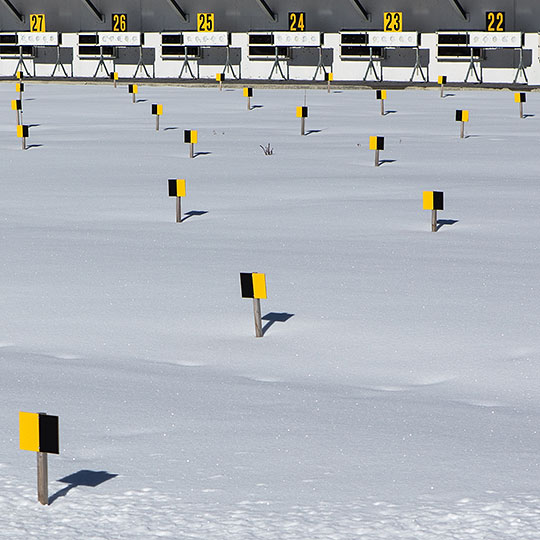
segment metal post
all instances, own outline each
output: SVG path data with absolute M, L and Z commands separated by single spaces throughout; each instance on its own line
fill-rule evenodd
M 305 119 L 303 116 L 301 119 L 301 135 L 304 136 L 305 134 Z
M 437 210 L 432 210 L 431 229 L 432 232 L 437 232 Z
M 461 123 L 460 138 L 464 138 L 464 129 L 465 123 L 463 120 Z
M 194 156 L 194 143 L 190 143 L 190 158 L 193 158 Z
M 22 137 L 22 149 L 25 150 L 26 150 L 26 137 Z
M 383 99 L 379 100 L 381 101 L 381 115 L 384 116 L 384 101 Z
M 222 82 L 220 79 L 219 84 L 219 90 L 222 91 Z
M 117 80 L 116 79 L 112 80 L 114 81 L 114 88 L 117 88 Z
M 520 100 L 519 107 L 520 105 L 520 118 L 524 118 L 523 109 L 523 104 Z
M 254 311 L 255 331 L 255 337 L 263 337 L 262 329 L 261 308 L 260 303 L 260 299 L 254 297 L 253 302 Z
M 247 109 L 250 110 L 251 110 L 251 98 L 252 97 L 248 96 L 247 101 Z
M 328 80 L 327 91 L 329 93 L 331 92 L 330 87 L 330 80 Z
M 375 166 L 378 167 L 379 165 L 379 149 L 376 149 L 375 152 Z
M 37 479 L 38 501 L 43 505 L 48 505 L 48 464 L 47 453 L 37 452 Z
M 182 220 L 181 215 L 182 215 L 181 210 L 181 197 L 177 197 L 176 200 L 176 221 L 177 223 L 181 223 Z
M 159 115 L 156 115 L 156 131 L 159 131 Z
M 440 97 L 443 98 L 444 96 L 444 84 L 441 84 L 440 93 Z
M 21 125 L 20 116 L 20 112 L 18 108 L 17 110 L 17 125 Z
M 135 91 L 132 95 L 132 103 L 136 103 L 136 96 Z

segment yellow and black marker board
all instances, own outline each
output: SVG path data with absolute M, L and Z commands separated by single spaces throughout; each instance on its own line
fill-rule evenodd
M 518 103 L 525 103 L 526 101 L 526 94 L 523 92 L 518 92 L 520 93 L 515 93 L 515 102 Z
M 443 192 L 433 191 L 423 191 L 423 209 L 430 210 L 444 210 L 443 196 Z
M 456 121 L 463 122 L 468 122 L 469 120 L 469 111 L 467 110 L 456 110 L 455 119 Z
M 300 107 L 296 107 L 296 117 L 301 118 L 307 118 L 308 116 L 308 107 L 306 106 L 298 106 Z
M 369 141 L 369 149 L 372 150 L 384 150 L 384 137 L 376 136 L 370 136 Z
M 379 100 L 386 100 L 387 94 L 386 90 L 376 90 L 376 99 Z
M 37 413 L 19 412 L 20 445 L 20 449 L 30 451 L 55 454 L 59 454 L 59 439 L 58 416 L 54 416 L 41 413 Z
M 244 87 L 243 90 L 243 96 L 246 97 L 253 97 L 253 88 L 249 87 Z
M 23 72 L 21 71 L 17 71 L 16 74 L 16 78 L 22 80 L 24 76 Z
M 23 91 L 24 93 L 24 83 L 16 83 L 16 92 L 22 93 Z
M 20 138 L 28 138 L 29 136 L 29 126 L 27 125 L 17 125 L 17 137 Z
M 334 76 L 332 72 L 327 72 L 329 73 L 325 73 L 325 81 L 330 82 L 334 80 Z
M 186 197 L 186 184 L 185 179 L 168 179 L 168 189 L 170 197 Z
M 240 273 L 241 292 L 242 298 L 267 299 L 265 274 L 261 273 Z
M 16 110 L 18 111 L 22 110 L 22 102 L 19 98 L 19 100 L 11 100 L 11 104 L 12 110 Z
M 198 139 L 198 132 L 195 130 L 184 130 L 184 142 L 187 143 L 196 144 Z
M 438 84 L 441 85 L 446 84 L 447 82 L 447 76 L 445 75 L 442 75 L 438 76 Z
M 225 81 L 225 73 L 216 73 L 216 80 L 217 82 L 221 82 Z
M 163 114 L 163 105 L 161 104 L 152 104 L 152 113 L 153 115 L 157 115 L 159 116 Z
M 128 87 L 128 93 L 133 94 L 137 94 L 138 92 L 138 85 L 136 84 L 129 84 Z
M 118 73 L 116 72 L 111 72 L 110 75 L 111 80 L 116 81 L 118 81 Z

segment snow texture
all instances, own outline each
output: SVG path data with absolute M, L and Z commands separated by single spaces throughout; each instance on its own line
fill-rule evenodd
M 389 91 L 383 118 L 374 91 L 308 91 L 307 136 L 301 137 L 296 107 L 304 104 L 303 90 L 255 89 L 250 112 L 241 91 L 140 85 L 136 105 L 124 87 L 27 83 L 24 99 L 24 122 L 30 126 L 29 149 L 22 151 L 9 101 L 17 97 L 13 83 L 0 85 L 0 147 L 2 162 L 0 297 L 0 538 L 124 538 L 346 540 L 353 539 L 536 540 L 540 537 L 539 444 L 540 403 L 538 117 L 540 110 L 536 94 L 530 94 L 522 120 L 510 91 L 454 91 L 442 100 L 436 90 Z M 36 503 L 35 456 L 18 448 L 19 410 L 59 415 L 61 455 L 49 457 L 49 507 Z M 269 298 L 262 301 L 265 337 L 254 338 L 252 302 L 240 297 L 239 272 L 265 272 Z M 430 212 L 421 208 L 423 190 L 444 191 L 445 201 L 437 233 L 430 232 Z M 183 223 L 175 224 L 175 201 L 167 195 L 168 178 L 186 178 Z M 368 136 L 385 136 L 382 166 L 375 168 Z M 194 160 L 183 142 L 183 129 L 199 130 Z M 460 139 L 455 109 L 470 110 L 465 139 Z M 160 132 L 156 131 L 151 103 L 164 103 Z M 270 143 L 275 153 L 266 157 L 260 147 Z

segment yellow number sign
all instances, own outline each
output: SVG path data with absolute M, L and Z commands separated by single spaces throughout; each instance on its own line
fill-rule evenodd
M 486 13 L 486 30 L 489 32 L 505 32 L 505 13 L 498 11 L 491 11 Z
M 403 27 L 403 12 L 384 12 L 384 32 L 401 32 Z
M 289 12 L 289 31 L 294 32 L 299 32 L 297 31 L 304 32 L 305 30 L 305 12 Z
M 30 32 L 46 32 L 45 19 L 45 14 L 30 14 Z
M 112 16 L 112 32 L 127 32 L 127 14 L 123 13 L 120 14 L 115 12 Z
M 214 32 L 214 13 L 197 13 L 197 32 Z

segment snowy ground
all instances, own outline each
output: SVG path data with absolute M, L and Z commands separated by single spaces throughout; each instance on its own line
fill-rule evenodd
M 140 86 L 139 102 L 133 105 L 125 87 L 28 83 L 23 118 L 31 126 L 28 151 L 21 150 L 9 101 L 17 97 L 12 83 L 0 85 L 1 221 L 0 309 L 0 537 L 239 539 L 538 539 L 540 535 L 539 443 L 540 397 L 538 136 L 540 116 L 537 94 L 530 94 L 522 121 L 510 92 L 463 91 L 440 100 L 437 91 L 389 91 L 383 118 L 374 91 L 308 92 L 308 136 L 302 138 L 294 107 L 303 104 L 303 90 L 256 90 L 249 113 L 241 91 Z M 18 450 L 18 410 L 59 415 L 62 454 L 49 457 L 51 506 L 42 508 L 36 501 L 34 454 Z M 239 272 L 267 274 L 268 300 L 261 301 L 267 330 L 263 339 L 253 338 L 252 303 L 240 297 Z M 430 212 L 421 209 L 423 190 L 445 191 L 445 208 L 439 233 L 430 233 Z M 174 200 L 167 196 L 167 178 L 186 178 L 185 222 L 174 223 Z M 385 136 L 384 165 L 375 169 L 368 136 Z M 198 156 L 190 161 L 182 130 L 199 130 Z M 466 139 L 460 141 L 455 109 L 471 110 Z M 150 104 L 164 103 L 161 131 L 156 132 Z M 265 157 L 259 145 L 273 146 L 275 155 Z

